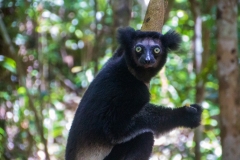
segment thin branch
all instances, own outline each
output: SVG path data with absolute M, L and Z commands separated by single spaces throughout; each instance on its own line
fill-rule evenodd
M 46 159 L 49 159 L 49 154 L 47 150 L 47 145 L 46 140 L 44 137 L 44 133 L 43 126 L 42 126 L 40 118 L 39 118 L 37 109 L 34 106 L 33 98 L 26 86 L 26 80 L 24 77 L 24 73 L 22 63 L 18 57 L 13 45 L 12 45 L 10 37 L 8 34 L 7 30 L 4 23 L 2 19 L 2 14 L 0 14 L 0 32 L 2 33 L 4 41 L 7 45 L 9 48 L 10 53 L 13 57 L 17 57 L 15 59 L 17 66 L 17 72 L 19 76 L 19 84 L 25 88 L 26 90 L 26 94 L 28 98 L 29 102 L 29 106 L 32 111 L 33 111 L 35 118 L 36 121 L 35 122 L 37 129 L 40 135 L 41 139 L 44 144 L 45 148 Z

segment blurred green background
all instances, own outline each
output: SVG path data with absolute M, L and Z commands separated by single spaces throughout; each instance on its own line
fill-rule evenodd
M 63 0 L 0 0 L 0 23 L 1 27 L 0 38 L 0 160 L 24 160 L 43 159 L 60 160 L 64 159 L 65 147 L 69 129 L 77 106 L 84 92 L 94 77 L 117 47 L 116 38 L 116 31 L 118 27 L 130 26 L 136 29 L 140 29 L 149 0 L 75 0 L 71 1 Z M 218 95 L 218 87 L 216 55 L 216 29 L 217 2 L 213 0 L 169 0 L 169 2 L 163 33 L 171 29 L 175 30 L 182 35 L 183 42 L 179 51 L 174 53 L 169 53 L 167 64 L 158 75 L 150 82 L 151 102 L 171 107 L 179 107 L 189 103 L 201 103 L 204 108 L 202 126 L 196 131 L 185 129 L 178 129 L 156 139 L 151 160 L 178 160 L 183 159 L 188 160 L 195 159 L 197 153 L 203 159 L 216 160 L 221 158 L 222 152 L 220 140 L 220 135 Z M 196 33 L 200 33 L 200 41 L 196 41 L 198 37 Z M 240 31 L 238 26 L 238 38 Z

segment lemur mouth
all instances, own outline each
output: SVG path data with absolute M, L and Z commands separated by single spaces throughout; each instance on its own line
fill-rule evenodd
M 152 68 L 154 64 L 146 64 L 142 66 L 145 68 Z

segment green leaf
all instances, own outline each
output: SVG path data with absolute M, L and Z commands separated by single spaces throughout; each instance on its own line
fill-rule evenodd
M 6 92 L 0 92 L 0 97 L 5 98 L 3 99 L 8 100 L 10 97 L 8 93 Z
M 1 59 L 3 59 L 2 63 L 0 63 L 1 66 L 6 69 L 13 73 L 16 73 L 16 63 L 13 59 L 3 56 L 3 58 Z
M 19 87 L 17 91 L 19 92 L 17 93 L 23 95 L 26 94 L 26 88 L 22 87 Z

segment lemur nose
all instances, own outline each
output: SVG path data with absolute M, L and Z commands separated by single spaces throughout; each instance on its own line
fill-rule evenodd
M 151 58 L 149 54 L 148 53 L 144 60 L 145 65 L 146 64 L 150 64 L 151 62 Z
M 151 60 L 149 59 L 145 59 L 144 63 L 145 61 L 145 64 L 150 64 L 151 62 Z

